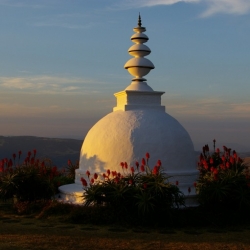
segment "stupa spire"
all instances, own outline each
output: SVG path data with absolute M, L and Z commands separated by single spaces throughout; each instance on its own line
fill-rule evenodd
M 148 37 L 142 32 L 146 32 L 146 28 L 142 26 L 140 13 L 139 12 L 138 24 L 139 25 L 132 30 L 136 33 L 135 34 L 131 36 L 131 41 L 135 43 L 135 44 L 130 47 L 128 51 L 131 56 L 135 57 L 129 60 L 128 60 L 124 66 L 124 68 L 128 70 L 130 74 L 134 76 L 136 78 L 133 78 L 131 83 L 126 89 L 126 90 L 149 91 L 153 91 L 153 89 L 147 85 L 146 80 L 146 79 L 142 77 L 146 75 L 151 71 L 149 70 L 154 69 L 154 66 L 152 62 L 148 59 L 144 58 L 146 56 L 150 54 L 151 50 L 145 45 L 143 44 L 148 41 Z
M 142 24 L 141 21 L 140 13 L 139 12 L 138 25 L 140 28 Z

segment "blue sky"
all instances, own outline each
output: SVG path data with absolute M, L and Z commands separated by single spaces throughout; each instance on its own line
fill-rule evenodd
M 123 90 L 130 84 L 132 77 L 123 67 L 127 60 L 131 58 L 127 51 L 132 44 L 130 37 L 134 33 L 132 29 L 137 25 L 138 13 L 141 13 L 142 23 L 149 38 L 147 45 L 152 52 L 148 57 L 156 66 L 146 77 L 148 83 L 154 90 L 166 92 L 161 101 L 166 107 L 166 112 L 175 117 L 188 130 L 197 150 L 203 144 L 207 143 L 211 145 L 214 138 L 221 144 L 232 145 L 241 150 L 250 150 L 250 0 L 110 0 L 37 0 L 0 0 L 0 135 L 27 135 L 74 138 L 83 138 L 92 125 L 105 115 L 111 112 L 116 103 L 113 93 Z

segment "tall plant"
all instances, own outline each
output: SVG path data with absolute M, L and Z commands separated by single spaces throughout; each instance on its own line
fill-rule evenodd
M 12 159 L 5 158 L 0 161 L 0 198 L 4 200 L 16 197 L 17 200 L 24 201 L 32 201 L 42 199 L 50 199 L 53 195 L 57 193 L 57 187 L 68 182 L 72 182 L 71 177 L 69 178 L 66 176 L 67 172 L 59 171 L 56 166 L 53 166 L 52 162 L 48 159 L 41 160 L 37 159 L 36 155 L 37 153 L 35 149 L 31 152 L 29 151 L 23 162 L 21 159 L 22 152 L 20 150 L 17 155 L 13 153 Z
M 160 213 L 168 211 L 171 209 L 184 205 L 184 197 L 177 186 L 169 182 L 169 176 L 162 171 L 161 162 L 159 159 L 155 167 L 151 170 L 148 165 L 148 161 L 150 157 L 149 152 L 146 155 L 146 161 L 144 157 L 140 165 L 137 161 L 134 166 L 130 166 L 125 162 L 121 162 L 121 173 L 119 172 L 107 170 L 107 172 L 100 175 L 95 174 L 91 175 L 89 171 L 86 172 L 88 179 L 81 179 L 85 191 L 84 196 L 86 206 L 93 205 L 109 205 L 117 210 L 132 213 L 136 212 L 140 215 L 144 216 L 154 212 Z
M 218 147 L 215 151 L 215 139 L 214 142 L 214 152 L 211 153 L 208 145 L 205 145 L 199 159 L 198 168 L 200 173 L 198 181 L 195 184 L 199 202 L 204 206 L 208 208 L 234 210 L 242 210 L 250 208 L 250 178 L 249 169 L 243 164 L 243 160 L 239 157 L 236 151 L 224 146 L 222 152 Z

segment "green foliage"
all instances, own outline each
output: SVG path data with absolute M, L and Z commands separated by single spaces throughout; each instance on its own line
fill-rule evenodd
M 52 162 L 48 159 L 40 160 L 36 158 L 36 150 L 33 150 L 33 155 L 30 151 L 24 161 L 20 163 L 20 160 L 22 152 L 20 150 L 17 158 L 16 154 L 13 154 L 13 160 L 6 158 L 0 161 L 0 199 L 6 200 L 14 197 L 18 201 L 32 201 L 44 199 L 49 199 L 58 192 L 57 188 L 61 185 L 72 183 L 74 180 L 71 175 L 69 176 L 67 172 L 63 171 L 58 171 L 57 167 L 53 166 Z
M 86 173 L 89 179 L 90 184 L 88 187 L 85 179 L 81 179 L 85 190 L 84 194 L 85 204 L 86 206 L 95 205 L 103 205 L 111 207 L 114 210 L 121 214 L 129 214 L 132 216 L 138 216 L 142 218 L 149 217 L 157 213 L 157 217 L 163 214 L 168 214 L 171 209 L 184 205 L 184 197 L 177 186 L 170 183 L 169 180 L 169 176 L 161 170 L 161 163 L 159 160 L 157 164 L 152 170 L 146 164 L 146 162 L 143 158 L 142 165 L 139 171 L 139 164 L 136 162 L 136 172 L 133 166 L 128 168 L 127 163 L 121 163 L 123 174 L 108 170 L 100 178 L 95 173 L 92 179 L 88 170 Z M 149 158 L 149 154 L 147 154 L 147 159 Z
M 222 152 L 218 149 L 211 154 L 210 153 L 208 145 L 203 148 L 203 152 L 200 156 L 200 162 L 198 163 L 200 174 L 199 178 L 196 184 L 195 184 L 199 202 L 205 207 L 209 209 L 221 209 L 238 210 L 242 211 L 250 208 L 250 182 L 249 169 L 245 167 L 242 160 L 234 150 L 231 154 L 231 149 L 224 146 Z

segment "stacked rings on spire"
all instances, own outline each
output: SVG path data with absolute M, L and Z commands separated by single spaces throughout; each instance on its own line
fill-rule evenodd
M 130 47 L 128 51 L 131 56 L 135 57 L 131 59 L 124 65 L 124 68 L 128 70 L 130 74 L 134 76 L 135 78 L 131 80 L 141 82 L 146 81 L 146 79 L 142 77 L 146 75 L 151 71 L 149 70 L 154 69 L 154 65 L 151 61 L 144 57 L 150 54 L 151 50 L 145 45 L 142 43 L 146 43 L 148 40 L 148 36 L 142 33 L 146 31 L 146 29 L 147 28 L 139 26 L 141 25 L 141 20 L 139 15 L 139 19 L 138 26 L 133 29 L 133 31 L 137 33 L 131 36 L 131 41 L 135 43 L 135 44 Z

